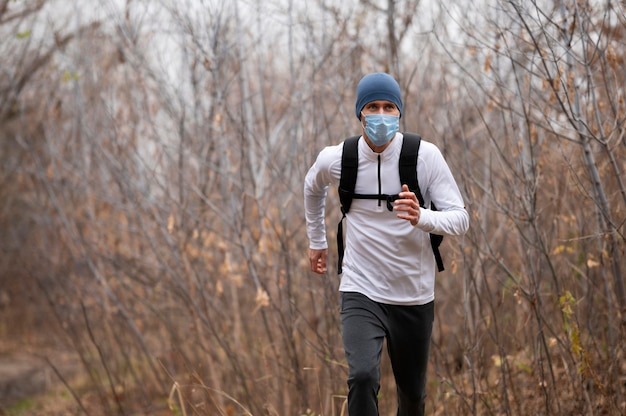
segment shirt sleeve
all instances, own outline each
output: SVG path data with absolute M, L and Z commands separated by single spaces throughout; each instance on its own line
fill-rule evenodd
M 321 151 L 316 160 L 307 173 L 304 183 L 304 203 L 307 235 L 309 239 L 309 247 L 312 249 L 323 249 L 328 248 L 325 225 L 325 206 L 328 189 L 331 184 L 338 182 L 341 168 L 341 159 L 342 145 L 327 147 Z
M 434 144 L 423 141 L 420 150 L 420 157 L 418 161 L 418 175 L 420 186 L 424 195 L 426 208 L 422 208 L 417 226 L 424 231 L 442 235 L 459 236 L 465 234 L 469 227 L 469 216 L 466 210 L 461 193 L 448 165 L 440 151 Z M 430 210 L 430 201 L 436 205 L 437 211 Z

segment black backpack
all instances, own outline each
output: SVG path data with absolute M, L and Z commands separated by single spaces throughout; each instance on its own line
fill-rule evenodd
M 338 191 L 341 204 L 342 217 L 338 225 L 337 235 L 338 257 L 338 273 L 342 274 L 342 265 L 344 253 L 343 228 L 343 220 L 350 208 L 353 199 L 374 199 L 386 202 L 388 211 L 393 211 L 393 202 L 398 199 L 398 195 L 376 194 L 354 194 L 358 168 L 358 141 L 361 136 L 354 136 L 345 140 L 343 149 L 341 177 Z M 419 187 L 416 170 L 421 137 L 411 133 L 403 133 L 404 137 L 399 161 L 399 171 L 401 184 L 407 184 L 410 190 L 415 193 L 422 208 L 425 204 Z M 439 248 L 444 236 L 430 233 L 430 241 L 439 272 L 445 270 Z M 431 203 L 431 209 L 436 210 L 435 204 Z

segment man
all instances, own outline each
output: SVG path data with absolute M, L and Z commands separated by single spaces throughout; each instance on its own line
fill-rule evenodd
M 435 260 L 429 239 L 429 233 L 458 236 L 464 234 L 469 226 L 469 218 L 457 185 L 439 149 L 431 143 L 422 140 L 418 156 L 417 169 L 418 182 L 427 207 L 433 201 L 439 211 L 421 208 L 416 195 L 400 182 L 398 162 L 404 136 L 397 131 L 403 111 L 400 87 L 394 78 L 384 73 L 373 73 L 362 78 L 357 87 L 355 112 L 364 132 L 358 142 L 358 170 L 355 194 L 398 194 L 392 209 L 377 199 L 354 199 L 346 216 L 346 247 L 340 286 L 341 300 L 341 326 L 344 348 L 349 369 L 348 380 L 348 411 L 351 416 L 378 416 L 377 394 L 380 386 L 380 365 L 384 338 L 396 382 L 398 398 L 398 415 L 423 415 L 425 406 L 425 383 L 434 311 Z M 339 184 L 343 144 L 324 148 L 306 175 L 304 189 L 307 232 L 310 242 L 309 257 L 311 271 L 320 274 L 326 273 L 328 252 L 324 219 L 326 194 L 329 184 Z

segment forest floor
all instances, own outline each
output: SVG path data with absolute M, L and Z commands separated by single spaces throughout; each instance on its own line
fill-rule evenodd
M 15 405 L 22 400 L 27 400 L 31 397 L 45 393 L 51 377 L 50 373 L 51 371 L 45 360 L 29 353 L 4 351 L 0 353 L 0 409 L 6 409 Z
M 33 313 L 32 301 L 21 298 L 9 305 L 7 302 L 0 304 L 0 416 L 61 415 L 74 414 L 69 410 L 77 404 L 65 384 L 80 373 L 81 366 L 75 354 L 69 349 L 59 344 L 58 337 L 58 329 L 45 323 Z
M 0 303 L 0 416 L 61 416 L 76 415 L 105 416 L 98 392 L 89 388 L 90 379 L 76 351 L 66 337 L 65 331 L 56 325 L 35 305 L 37 302 L 22 294 L 19 299 L 15 298 L 10 305 Z M 154 416 L 174 414 L 162 401 L 145 412 L 131 411 L 136 416 L 147 415 Z
M 47 345 L 43 342 L 13 338 L 9 343 L 6 336 L 0 335 L 0 416 L 59 416 L 78 415 L 105 416 L 96 393 L 85 389 L 87 378 L 75 351 Z M 170 416 L 174 413 L 161 403 L 146 412 L 134 411 L 130 413 L 137 416 Z M 74 394 L 80 395 L 80 402 L 75 398 Z
M 79 364 L 67 352 L 48 349 L 42 350 L 30 344 L 24 344 L 13 340 L 8 343 L 6 341 L 0 342 L 0 416 L 50 415 L 61 414 L 66 404 L 71 404 L 73 400 L 62 379 L 57 375 L 57 371 L 65 377 L 70 374 L 75 374 Z

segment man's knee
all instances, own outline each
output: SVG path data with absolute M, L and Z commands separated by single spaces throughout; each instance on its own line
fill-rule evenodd
M 377 392 L 379 388 L 379 376 L 376 370 L 364 370 L 358 370 L 351 373 L 348 378 L 348 383 L 351 389 L 353 388 L 366 389 L 371 389 Z

